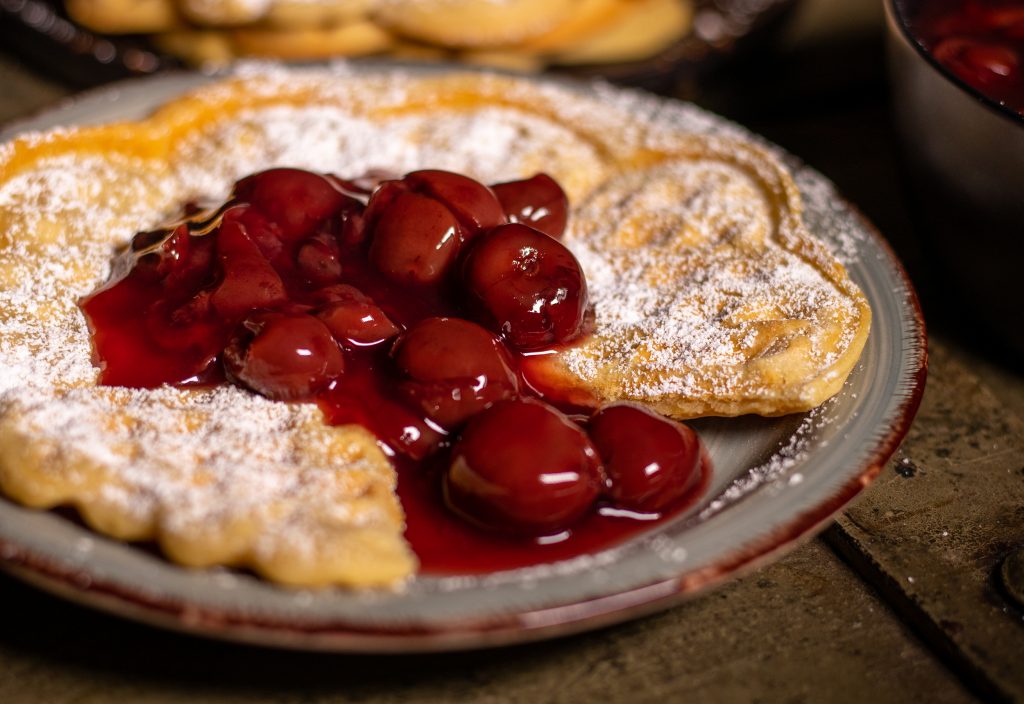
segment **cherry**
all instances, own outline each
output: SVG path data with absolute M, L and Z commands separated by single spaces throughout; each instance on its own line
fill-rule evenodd
M 700 442 L 695 433 L 685 425 L 663 417 L 639 405 L 620 403 L 604 407 L 592 416 L 589 426 L 589 435 L 603 462 L 609 483 L 608 494 L 617 505 L 641 511 L 654 512 L 661 511 L 685 495 L 699 481 L 701 458 Z
M 344 372 L 344 359 L 340 348 L 323 323 L 309 315 L 290 315 L 272 312 L 255 314 L 244 321 L 224 351 L 224 367 L 228 378 L 269 398 L 280 400 L 302 400 L 311 398 Z
M 597 452 L 583 431 L 559 411 L 536 399 L 501 401 L 472 419 L 453 448 L 450 465 L 443 477 L 444 498 L 452 510 L 480 526 L 501 531 L 535 535 L 555 532 L 573 523 L 590 510 L 601 489 L 602 471 Z
M 244 226 L 247 235 L 256 244 L 260 251 L 268 261 L 273 262 L 284 252 L 285 247 L 281 238 L 280 229 L 264 214 L 252 206 L 244 205 L 238 205 L 226 210 L 219 226 L 223 227 L 223 222 L 236 220 Z
M 408 331 L 396 345 L 393 355 L 400 369 L 411 378 L 428 381 L 461 377 L 489 377 L 492 381 L 516 385 L 509 356 L 500 340 L 490 332 L 475 323 L 457 318 L 436 317 L 421 321 Z
M 391 206 L 400 195 L 408 193 L 409 189 L 401 180 L 387 180 L 380 183 L 370 196 L 366 207 L 362 214 L 362 218 L 366 229 L 372 229 L 380 218 Z
M 341 234 L 345 241 L 360 242 L 367 230 L 372 232 L 370 259 L 380 271 L 394 281 L 409 284 L 431 284 L 440 280 L 456 257 L 461 243 L 469 237 L 506 221 L 501 205 L 493 192 L 483 184 L 462 175 L 438 170 L 424 170 L 407 174 L 403 179 L 383 182 L 371 195 L 361 222 L 353 224 Z
M 478 181 L 457 173 L 439 170 L 422 170 L 407 174 L 402 180 L 413 191 L 429 196 L 443 203 L 455 216 L 465 228 L 465 233 L 472 236 L 479 232 L 506 223 L 505 212 L 494 191 Z
M 362 208 L 359 203 L 345 194 L 334 181 L 320 174 L 293 168 L 275 168 L 246 177 L 235 184 L 234 195 L 238 200 L 250 203 L 279 227 L 281 234 L 286 241 L 295 241 L 312 234 L 320 222 L 340 212 L 344 208 Z
M 460 244 L 459 225 L 452 212 L 437 200 L 411 192 L 402 192 L 396 194 L 376 220 L 369 252 L 370 259 L 380 272 L 392 280 L 404 284 L 431 284 L 439 281 L 456 258 Z
M 314 299 L 323 302 L 316 315 L 328 328 L 339 343 L 361 347 L 372 346 L 393 338 L 400 332 L 399 328 L 370 298 L 354 287 L 342 283 L 322 289 L 314 294 Z
M 351 212 L 343 219 L 338 238 L 339 242 L 344 245 L 352 248 L 361 246 L 366 240 L 367 230 L 364 213 Z
M 995 29 L 1008 30 L 1015 32 L 1024 26 L 1024 7 L 1014 6 L 1009 7 L 985 7 L 981 8 L 984 18 L 985 23 L 990 27 Z
M 517 348 L 527 350 L 570 342 L 582 333 L 588 299 L 586 280 L 579 264 L 571 252 L 558 241 L 541 232 L 521 224 L 508 224 L 494 229 L 478 238 L 467 257 L 463 271 L 466 288 L 478 303 L 485 321 Z
M 187 265 L 191 248 L 192 238 L 189 233 L 187 225 L 179 225 L 160 245 L 158 250 L 159 262 L 157 269 L 157 273 L 160 277 L 165 278 L 175 272 L 181 271 Z
M 374 414 L 374 420 L 369 426 L 391 450 L 414 460 L 421 460 L 435 453 L 446 438 L 446 433 L 420 416 L 412 412 L 401 403 L 390 400 L 380 400 L 376 406 Z
M 435 453 L 447 436 L 441 429 L 406 409 L 402 404 L 392 401 L 384 401 L 378 407 L 376 412 L 377 424 L 377 431 L 383 442 L 394 451 L 414 460 L 421 460 Z
M 136 257 L 135 266 L 132 270 L 133 275 L 160 282 L 164 295 L 171 298 L 180 299 L 191 294 L 197 286 L 209 283 L 212 278 L 214 238 L 197 238 L 190 235 L 187 225 L 182 224 L 169 231 L 163 230 L 141 233 L 134 238 L 131 247 Z
M 165 297 L 181 300 L 195 292 L 198 288 L 209 286 L 216 278 L 215 266 L 216 254 L 216 239 L 211 237 L 197 237 L 187 236 L 188 244 L 181 249 L 182 255 L 172 270 L 167 273 L 162 282 Z
M 983 89 L 991 85 L 997 85 L 1015 74 L 1021 60 L 1012 49 L 999 45 L 961 37 L 953 37 L 941 41 L 933 50 L 934 57 L 961 78 L 972 85 Z
M 393 354 L 397 365 L 410 380 L 400 384 L 403 394 L 431 418 L 447 429 L 458 427 L 470 417 L 497 401 L 515 396 L 518 390 L 518 380 L 512 369 L 512 361 L 502 342 L 487 330 L 474 323 L 456 318 L 431 318 L 422 321 L 410 329 L 396 344 Z
M 337 241 L 333 237 L 323 234 L 318 234 L 308 239 L 300 245 L 296 255 L 296 262 L 298 270 L 310 283 L 321 286 L 340 280 L 342 272 L 342 265 L 340 259 L 340 251 Z
M 245 228 L 238 220 L 225 220 L 220 227 L 216 242 L 217 255 L 223 274 L 223 278 L 212 294 L 211 303 L 219 314 L 228 318 L 237 318 L 250 311 L 261 308 L 270 308 L 287 300 L 284 284 L 280 276 L 267 260 L 253 241 L 248 236 Z
M 201 290 L 192 297 L 188 301 L 177 307 L 172 309 L 168 316 L 170 322 L 175 325 L 191 325 L 201 321 L 212 319 L 211 291 L 207 290 Z M 162 299 L 161 303 L 168 303 L 167 299 Z
M 509 222 L 528 225 L 556 239 L 563 235 L 566 227 L 569 207 L 568 199 L 564 191 L 557 182 L 545 173 L 538 173 L 532 178 L 493 185 L 492 189 L 500 201 Z

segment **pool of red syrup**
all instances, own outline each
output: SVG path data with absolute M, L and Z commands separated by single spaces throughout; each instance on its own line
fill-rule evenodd
M 600 502 L 591 513 L 565 530 L 552 535 L 537 537 L 506 535 L 477 527 L 448 510 L 442 497 L 440 476 L 446 465 L 449 450 L 445 448 L 420 461 L 401 454 L 392 454 L 391 459 L 398 476 L 398 494 L 406 516 L 406 538 L 419 559 L 421 573 L 435 575 L 484 574 L 565 560 L 611 548 L 675 518 L 691 506 L 705 492 L 710 476 L 710 460 L 703 454 L 699 476 L 685 495 L 668 509 L 657 513 L 629 512 Z M 379 351 L 367 350 L 348 357 L 345 375 L 336 386 L 320 395 L 317 403 L 332 426 L 353 423 L 369 428 L 388 448 L 399 444 L 398 436 L 424 431 L 419 418 L 406 409 L 392 391 L 391 367 Z M 523 355 L 513 355 L 520 375 L 527 376 Z M 570 415 L 584 410 L 554 402 Z
M 705 456 L 701 466 L 701 475 L 687 494 L 668 510 L 657 514 L 630 514 L 600 503 L 593 512 L 563 532 L 538 538 L 508 536 L 480 530 L 449 512 L 443 505 L 438 477 L 441 467 L 436 463 L 424 465 L 402 459 L 396 463 L 399 478 L 398 494 L 406 513 L 407 526 L 405 536 L 421 563 L 420 573 L 430 575 L 484 574 L 560 561 L 598 552 L 619 545 L 675 518 L 691 506 L 705 492 L 710 476 L 710 465 Z
M 929 53 L 947 70 L 986 96 L 1024 116 L 1024 4 L 1018 0 L 905 0 L 902 4 L 908 29 Z
M 441 495 L 441 477 L 453 438 L 405 404 L 396 390 L 400 375 L 389 353 L 390 343 L 372 347 L 345 349 L 345 373 L 314 399 L 331 425 L 360 424 L 374 433 L 390 456 L 398 474 L 398 494 L 406 516 L 406 537 L 426 574 L 483 574 L 569 559 L 616 546 L 678 516 L 704 493 L 710 474 L 710 462 L 704 453 L 700 473 L 690 490 L 667 510 L 651 514 L 632 513 L 598 503 L 590 514 L 559 534 L 537 538 L 496 533 L 476 527 L 448 510 Z M 182 364 L 182 358 L 153 342 L 141 331 L 166 324 L 148 312 L 165 293 L 160 282 L 131 269 L 125 277 L 111 282 L 80 302 L 90 325 L 95 356 L 100 366 L 100 383 L 148 389 L 165 383 L 180 386 L 212 386 L 227 382 L 218 356 L 199 372 Z M 473 317 L 450 287 L 414 287 L 397 284 L 381 277 L 368 261 L 362 245 L 348 245 L 341 250 L 342 281 L 363 291 L 395 322 L 407 329 L 422 319 L 437 316 Z M 569 415 L 585 421 L 590 409 L 557 402 L 558 389 L 543 389 L 529 376 L 532 357 L 509 350 L 527 396 L 541 397 Z M 284 266 L 280 272 L 292 302 L 311 305 L 312 293 L 299 275 Z M 237 324 L 235 320 L 220 326 L 214 324 L 191 332 L 210 346 L 222 346 Z M 163 329 L 162 336 L 176 331 Z

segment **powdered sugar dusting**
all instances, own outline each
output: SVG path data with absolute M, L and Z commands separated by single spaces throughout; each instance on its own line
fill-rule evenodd
M 137 200 L 110 198 L 104 186 L 145 167 L 139 163 L 115 163 L 97 158 L 65 157 L 49 161 L 44 167 L 8 180 L 0 192 L 4 245 L 0 253 L 0 269 L 3 277 L 0 349 L 4 363 L 0 370 L 0 391 L 17 393 L 19 389 L 75 386 L 90 383 L 96 375 L 90 361 L 89 335 L 77 305 L 78 298 L 92 290 L 107 276 L 114 243 L 124 242 L 142 225 L 153 225 L 155 215 L 146 207 L 166 189 L 151 178 L 136 179 L 135 187 L 144 192 Z
M 835 401 L 831 400 L 805 414 L 794 431 L 765 462 L 751 468 L 728 485 L 725 490 L 711 500 L 697 515 L 696 520 L 705 521 L 732 506 L 756 490 L 782 481 L 789 486 L 795 486 L 803 482 L 803 474 L 790 472 L 805 461 L 807 449 L 813 441 L 816 433 L 833 422 L 829 410 Z
M 847 207 L 832 185 L 822 179 L 814 177 L 807 169 L 798 168 L 794 176 L 804 200 L 808 205 L 808 226 L 811 231 L 818 234 L 833 256 L 847 267 L 858 261 L 860 252 L 863 248 L 865 230 L 849 228 L 847 217 Z
M 333 107 L 275 107 L 248 114 L 198 136 L 184 148 L 194 157 L 176 164 L 177 176 L 193 194 L 223 199 L 234 180 L 270 165 L 282 165 L 354 176 L 379 168 L 399 174 L 425 167 L 455 170 L 490 183 L 532 173 L 569 154 L 574 162 L 600 172 L 599 158 L 591 147 L 563 127 L 514 109 L 486 109 L 469 113 L 450 111 L 414 117 L 399 117 L 384 121 L 357 117 Z M 225 158 L 225 149 L 231 149 L 230 158 Z
M 748 371 L 753 363 L 773 357 L 801 381 L 831 367 L 850 345 L 858 314 L 855 301 L 811 264 L 781 246 L 773 234 L 778 206 L 750 176 L 727 164 L 686 160 L 622 175 L 603 185 L 584 205 L 567 238 L 587 273 L 597 318 L 598 335 L 594 343 L 571 351 L 564 357 L 569 370 L 585 380 L 609 375 L 608 368 L 632 370 L 614 377 L 618 392 L 640 401 L 673 395 L 688 398 L 777 398 L 782 383 L 766 382 L 764 375 Z

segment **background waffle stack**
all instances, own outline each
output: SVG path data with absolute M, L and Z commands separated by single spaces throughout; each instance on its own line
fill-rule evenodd
M 67 11 L 80 25 L 105 34 L 149 33 L 158 47 L 193 64 L 223 64 L 239 57 L 266 57 L 305 60 L 380 54 L 418 60 L 456 60 L 522 70 L 536 70 L 548 65 L 575 65 L 626 62 L 650 58 L 688 33 L 693 12 L 691 0 L 67 0 Z

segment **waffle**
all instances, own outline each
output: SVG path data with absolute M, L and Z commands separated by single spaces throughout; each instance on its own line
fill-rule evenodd
M 752 414 L 774 416 L 810 410 L 838 392 L 858 359 L 868 334 L 871 312 L 861 292 L 820 242 L 809 236 L 802 222 L 800 196 L 789 175 L 761 149 L 714 138 L 669 138 L 638 158 L 642 163 L 615 174 L 583 200 L 567 242 L 584 264 L 595 295 L 596 332 L 579 347 L 535 362 L 534 374 L 569 399 L 589 405 L 625 399 L 642 402 L 664 414 L 679 418 Z
M 299 72 L 261 67 L 174 100 L 144 121 L 28 134 L 0 148 L 0 489 L 11 498 L 32 507 L 73 506 L 96 531 L 124 540 L 151 540 L 182 566 L 243 566 L 284 585 L 371 587 L 399 584 L 416 570 L 416 561 L 402 537 L 403 518 L 391 465 L 367 431 L 357 426 L 327 427 L 315 405 L 272 402 L 230 385 L 210 390 L 113 388 L 97 386 L 87 327 L 76 301 L 108 279 L 113 253 L 137 231 L 154 227 L 190 199 L 222 199 L 236 178 L 277 164 L 352 175 L 380 168 L 399 173 L 425 167 L 457 170 L 490 183 L 547 171 L 564 186 L 574 207 L 566 240 L 586 270 L 595 307 L 596 333 L 579 346 L 544 359 L 532 372 L 568 395 L 590 401 L 625 398 L 642 401 L 670 415 L 786 413 L 810 409 L 838 390 L 865 343 L 871 311 L 841 265 L 805 231 L 800 215 L 800 195 L 776 157 L 689 108 L 604 87 L 582 92 L 562 86 L 480 74 L 351 73 L 347 68 Z
M 629 61 L 651 57 L 687 33 L 693 9 L 689 0 L 66 0 L 68 12 L 81 25 L 103 33 L 150 33 L 157 47 L 196 65 L 223 65 L 239 57 L 256 56 L 299 60 L 377 54 L 422 59 L 454 59 L 523 70 L 538 70 L 548 64 L 585 64 Z

